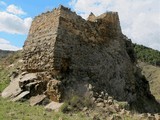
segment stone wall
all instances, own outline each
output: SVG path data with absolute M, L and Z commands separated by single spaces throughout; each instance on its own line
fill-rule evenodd
M 119 21 L 117 13 L 106 13 L 96 18 L 98 21 L 91 22 L 85 20 L 79 16 L 78 16 L 73 12 L 69 11 L 69 12 L 64 9 L 61 9 L 59 21 L 59 28 L 57 33 L 57 39 L 55 43 L 54 59 L 56 59 L 55 65 L 58 70 L 62 72 L 66 72 L 69 71 L 69 79 L 73 79 L 73 75 L 77 79 L 75 80 L 83 81 L 84 78 L 88 78 L 93 86 L 95 86 L 96 91 L 105 91 L 119 100 L 132 100 L 136 99 L 135 91 L 135 82 L 133 72 L 134 68 L 129 56 L 126 51 L 125 46 L 125 40 L 121 32 L 120 27 Z M 109 22 L 110 28 L 108 25 Z
M 54 67 L 54 48 L 57 35 L 57 31 L 59 23 L 59 19 L 60 11 L 56 9 L 51 12 L 43 13 L 42 15 L 35 17 L 34 21 L 33 21 L 30 29 L 29 34 L 26 41 L 25 40 L 24 49 L 24 55 L 23 60 L 24 58 L 24 64 L 23 69 L 28 71 L 32 71 L 36 72 L 41 71 L 49 71 L 53 69 Z
M 42 13 L 42 15 L 35 17 L 34 21 L 33 21 L 26 42 L 25 40 L 24 49 L 24 68 L 22 69 L 29 71 L 43 71 L 57 69 L 56 67 L 60 66 L 59 63 L 61 62 L 57 62 L 60 54 L 66 52 L 60 52 L 56 53 L 56 51 L 61 50 L 63 49 L 59 48 L 58 49 L 58 42 L 62 42 L 58 40 L 56 40 L 57 36 L 63 39 L 61 35 L 65 35 L 65 32 L 68 31 L 72 34 L 73 39 L 79 38 L 80 36 L 82 41 L 89 42 L 98 43 L 109 40 L 109 34 L 117 29 L 117 31 L 120 31 L 120 26 L 118 16 L 118 15 L 119 14 L 110 12 L 111 13 L 106 13 L 98 17 L 97 16 L 97 21 L 92 23 L 88 21 L 86 21 L 79 16 L 76 15 L 76 13 L 72 12 L 68 9 L 63 7 L 64 6 L 60 6 L 58 9 L 54 9 L 53 11 L 45 13 Z M 71 46 L 75 46 L 74 43 L 78 44 L 80 43 L 75 43 L 79 40 L 69 40 L 68 42 Z M 106 24 L 111 23 L 111 21 L 114 26 L 112 28 L 108 26 L 104 27 L 105 22 Z M 105 30 L 106 28 L 111 30 L 111 32 Z M 63 22 L 61 23 L 59 25 L 59 22 Z M 102 34 L 104 34 L 102 39 Z M 57 45 L 55 45 L 55 41 L 57 44 Z M 56 50 L 55 51 L 55 47 L 57 47 Z M 69 37 L 71 36 L 66 36 Z M 53 57 L 56 56 L 58 57 Z

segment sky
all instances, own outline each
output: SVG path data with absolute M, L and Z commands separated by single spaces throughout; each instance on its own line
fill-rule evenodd
M 67 7 L 71 8 L 71 10 L 76 12 L 79 16 L 80 14 L 85 20 L 92 11 L 96 16 L 97 16 L 105 12 L 110 11 L 117 11 L 119 14 L 120 21 L 123 33 L 135 43 L 144 45 L 160 51 L 160 0 L 0 0 L 0 49 L 7 50 L 17 50 L 22 49 L 25 40 L 26 40 L 29 30 L 31 24 L 34 17 L 42 13 L 53 9 L 61 4 Z

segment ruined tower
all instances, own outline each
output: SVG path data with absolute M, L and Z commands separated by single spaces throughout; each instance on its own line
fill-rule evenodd
M 158 111 L 159 107 L 156 108 L 152 107 L 158 105 L 153 97 L 150 92 L 148 83 L 144 77 L 141 74 L 139 69 L 136 65 L 136 61 L 133 50 L 131 41 L 122 33 L 119 20 L 118 13 L 116 12 L 107 12 L 97 17 L 93 13 L 88 17 L 88 21 L 79 16 L 74 12 L 67 8 L 60 6 L 60 7 L 50 12 L 44 13 L 38 16 L 36 16 L 32 23 L 28 36 L 23 48 L 23 57 L 24 63 L 22 69 L 22 71 L 28 74 L 36 73 L 37 77 L 34 81 L 39 81 L 40 86 L 46 86 L 39 89 L 35 89 L 36 83 L 32 90 L 36 92 L 30 92 L 34 95 L 37 93 L 42 95 L 44 91 L 52 100 L 59 101 L 61 96 L 62 101 L 70 94 L 74 94 L 85 95 L 88 91 L 88 87 L 92 85 L 93 96 L 91 97 L 95 97 L 97 93 L 103 92 L 108 94 L 118 101 L 128 101 L 131 106 L 139 105 L 140 102 L 144 102 L 140 106 L 146 111 Z M 22 86 L 21 89 L 27 89 L 25 86 L 33 81 L 28 82 L 20 82 Z M 55 86 L 59 86 L 55 88 L 59 92 L 54 92 L 57 91 L 49 88 Z M 153 106 L 150 106 L 149 103 L 152 103 Z M 40 90 L 37 92 L 35 91 Z

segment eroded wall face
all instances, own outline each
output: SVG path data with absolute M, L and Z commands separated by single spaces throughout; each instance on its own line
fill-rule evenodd
M 32 71 L 36 72 L 41 71 L 52 71 L 54 68 L 54 46 L 56 39 L 58 26 L 59 24 L 59 10 L 55 9 L 54 11 L 46 13 L 36 17 L 33 21 L 31 26 L 27 40 L 25 41 L 24 48 L 24 58 L 23 56 L 24 62 L 23 69 L 29 71 L 33 72 Z
M 57 39 L 55 43 L 55 48 L 54 53 L 56 61 L 55 63 L 56 69 L 58 69 L 62 72 L 69 72 L 69 76 L 71 80 L 74 76 L 78 80 L 82 81 L 86 78 L 90 80 L 92 85 L 95 86 L 96 91 L 106 90 L 109 94 L 114 96 L 119 100 L 134 99 L 134 95 L 131 94 L 135 92 L 135 84 L 133 72 L 133 64 L 130 60 L 130 58 L 127 53 L 125 47 L 125 41 L 122 34 L 119 30 L 119 22 L 117 19 L 118 15 L 113 13 L 113 19 L 110 19 L 112 15 L 109 15 L 109 19 L 105 14 L 104 17 L 98 18 L 98 21 L 94 22 L 85 21 L 85 20 L 78 16 L 74 13 L 63 10 L 61 10 Z M 117 20 L 116 26 L 107 26 L 109 21 L 114 22 L 114 20 Z

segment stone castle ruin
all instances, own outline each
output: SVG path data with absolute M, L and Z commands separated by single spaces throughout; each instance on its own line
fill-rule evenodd
M 159 111 L 160 108 L 151 93 L 149 87 L 148 81 L 146 81 L 145 77 L 141 75 L 141 71 L 136 65 L 136 58 L 132 46 L 131 40 L 124 35 L 121 30 L 118 14 L 117 12 L 107 12 L 97 17 L 92 13 L 89 15 L 88 20 L 85 20 L 74 12 L 67 8 L 61 6 L 52 11 L 36 16 L 32 23 L 28 36 L 23 48 L 23 60 L 24 62 L 18 76 L 14 78 L 10 85 L 3 91 L 2 96 L 11 98 L 15 101 L 25 96 L 29 99 L 33 96 L 42 95 L 56 102 L 64 102 L 72 93 L 81 96 L 87 96 L 96 100 L 101 93 L 111 95 L 116 101 L 127 101 L 131 107 L 136 108 L 138 105 L 143 111 L 150 112 Z M 16 87 L 16 90 L 8 91 L 11 86 Z

